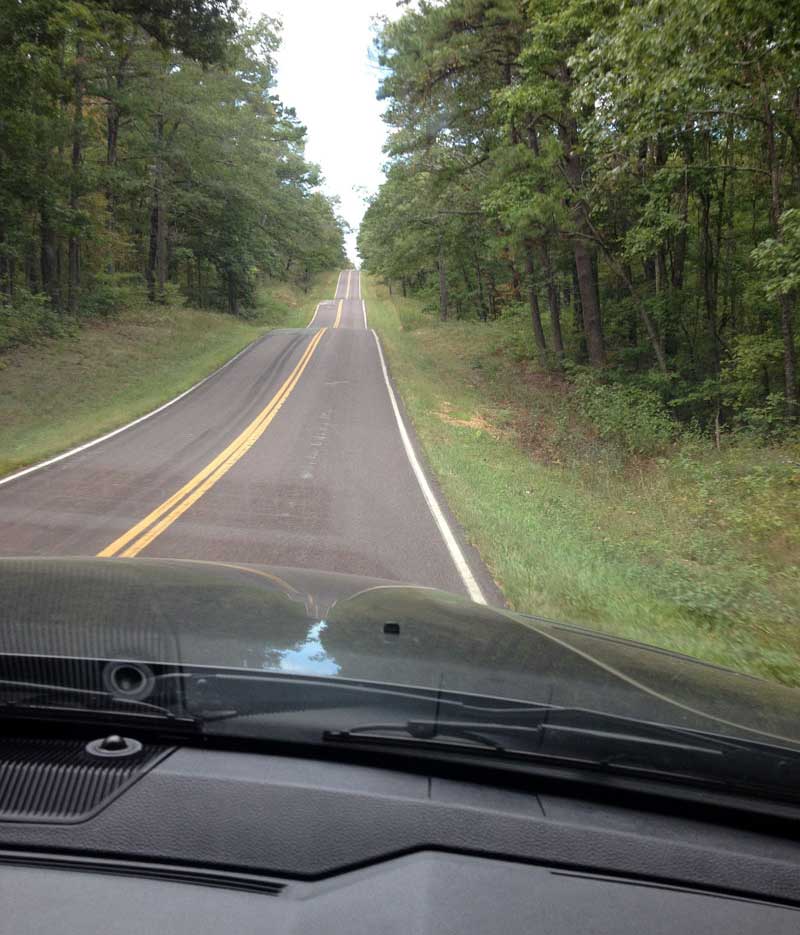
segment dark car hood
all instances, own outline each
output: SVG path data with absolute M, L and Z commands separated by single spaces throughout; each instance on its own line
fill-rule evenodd
M 573 706 L 634 718 L 710 730 L 753 739 L 800 743 L 800 692 L 675 654 L 579 628 L 475 604 L 443 592 L 371 579 L 294 569 L 172 560 L 34 559 L 0 559 L 0 653 L 97 658 L 222 667 L 385 682 Z

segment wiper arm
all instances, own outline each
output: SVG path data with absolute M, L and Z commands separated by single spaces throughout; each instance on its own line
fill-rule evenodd
M 476 746 L 493 750 L 499 753 L 507 752 L 505 746 L 481 732 L 486 728 L 491 728 L 489 724 L 463 724 L 451 722 L 417 720 L 398 723 L 363 725 L 352 729 L 329 731 L 323 732 L 323 741 L 386 742 L 443 742 L 463 741 L 458 746 Z M 521 732 L 535 732 L 538 728 L 522 727 L 516 729 Z
M 480 722 L 464 722 L 445 720 L 411 720 L 398 723 L 364 725 L 346 730 L 326 731 L 323 739 L 331 741 L 385 740 L 408 739 L 416 741 L 463 740 L 504 753 L 517 752 L 527 754 L 538 751 L 526 746 L 516 751 L 500 741 L 500 737 L 521 738 L 527 741 L 538 741 L 537 750 L 544 746 L 546 732 L 553 731 L 571 733 L 574 737 L 620 741 L 642 745 L 650 749 L 655 747 L 676 750 L 685 753 L 724 755 L 719 747 L 633 734 L 598 730 L 590 728 L 565 727 L 543 721 L 534 726 L 519 724 Z M 609 762 L 619 754 L 607 758 L 602 762 Z
M 7 689 L 26 691 L 30 690 L 31 694 L 19 699 L 11 699 L 0 697 L 0 709 L 13 709 L 36 707 L 46 707 L 52 711 L 54 697 L 65 695 L 77 696 L 86 700 L 110 702 L 114 705 L 126 706 L 132 712 L 157 715 L 164 718 L 186 720 L 181 718 L 168 708 L 151 702 L 121 697 L 109 691 L 88 689 L 73 686 L 5 679 L 0 679 L 0 690 Z M 91 706 L 85 710 L 120 713 L 113 708 L 105 709 Z
M 325 731 L 323 740 L 331 742 L 412 747 L 434 747 L 444 751 L 492 754 L 500 758 L 527 760 L 545 765 L 576 767 L 643 775 L 653 778 L 686 780 L 750 791 L 768 789 L 796 797 L 800 782 L 800 754 L 795 751 L 758 745 L 685 729 L 637 723 L 618 717 L 594 715 L 592 726 L 575 723 L 558 724 L 558 712 L 573 721 L 574 709 L 550 709 L 548 714 L 556 719 L 532 725 L 482 721 L 418 720 L 381 724 L 369 724 L 343 730 Z

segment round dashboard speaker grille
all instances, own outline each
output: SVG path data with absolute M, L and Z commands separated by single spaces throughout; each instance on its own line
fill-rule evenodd
M 139 701 L 148 698 L 153 692 L 155 684 L 155 679 L 151 669 L 145 663 L 135 662 L 114 661 L 107 664 L 103 671 L 103 680 L 105 689 L 116 697 L 125 700 Z

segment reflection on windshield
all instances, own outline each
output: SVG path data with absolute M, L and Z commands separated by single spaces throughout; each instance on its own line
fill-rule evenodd
M 267 660 L 264 669 L 277 669 L 285 673 L 324 676 L 330 676 L 337 675 L 341 668 L 333 657 L 328 655 L 320 639 L 320 635 L 327 626 L 326 622 L 322 620 L 312 626 L 309 630 L 305 640 L 296 644 L 293 648 L 284 650 L 273 650 L 267 653 Z

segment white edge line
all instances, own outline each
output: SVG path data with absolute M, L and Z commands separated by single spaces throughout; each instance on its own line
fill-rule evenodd
M 245 347 L 214 371 L 175 397 L 153 410 L 124 425 L 117 428 L 99 437 L 44 461 L 33 465 L 0 479 L 0 486 L 61 461 L 99 444 L 135 426 L 165 410 L 185 397 L 214 377 L 234 362 L 258 342 L 262 338 L 257 338 Z
M 315 320 L 320 307 L 322 303 L 323 302 L 319 302 L 316 307 L 313 315 L 312 318 L 306 327 L 311 327 L 311 326 Z
M 372 330 L 379 356 L 384 379 L 406 454 L 426 502 L 440 532 L 452 559 L 471 599 L 477 603 L 486 604 L 486 600 L 451 529 L 433 492 L 417 457 L 399 409 L 396 397 L 390 382 L 385 360 L 379 339 L 373 328 Z
M 362 308 L 364 324 L 365 329 L 368 329 L 366 306 L 365 302 L 362 298 Z

